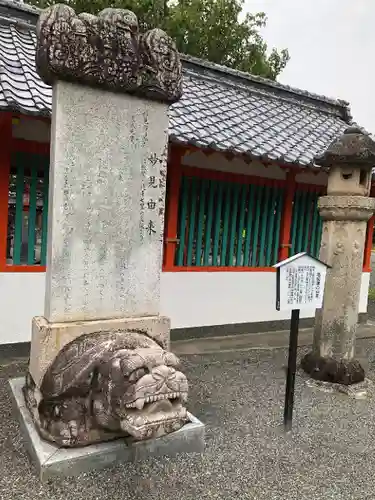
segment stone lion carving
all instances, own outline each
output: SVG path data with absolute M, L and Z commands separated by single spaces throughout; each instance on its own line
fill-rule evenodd
M 134 13 L 128 10 L 108 8 L 103 10 L 96 16 L 85 13 L 77 15 L 71 7 L 61 4 L 57 4 L 42 11 L 37 26 L 36 66 L 39 74 L 46 83 L 51 85 L 58 79 L 81 83 L 91 86 L 96 86 L 115 91 L 132 93 L 141 96 L 169 102 L 177 101 L 182 95 L 182 71 L 180 59 L 174 42 L 166 33 L 159 29 L 154 29 L 140 35 L 138 29 L 138 20 Z
M 185 375 L 178 370 L 179 360 L 175 355 L 165 350 L 142 332 L 134 331 L 118 331 L 111 333 L 106 332 L 80 336 L 61 350 L 46 372 L 39 390 L 35 385 L 30 374 L 27 375 L 24 390 L 25 400 L 41 436 L 64 447 L 83 446 L 124 436 L 132 436 L 136 441 L 158 437 L 180 429 L 188 420 L 187 411 L 184 405 L 188 394 L 188 384 Z

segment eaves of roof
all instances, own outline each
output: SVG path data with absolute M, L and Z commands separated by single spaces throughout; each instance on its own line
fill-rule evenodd
M 170 125 L 169 132 L 171 141 L 185 145 L 192 145 L 198 148 L 232 153 L 296 166 L 314 166 L 314 158 L 323 152 L 333 140 L 337 138 L 352 121 L 348 103 L 318 95 L 192 57 L 182 55 L 184 74 L 184 91 L 182 99 L 170 107 Z M 0 0 L 0 109 L 38 116 L 49 116 L 51 111 L 52 89 L 41 81 L 35 69 L 35 48 L 36 44 L 35 27 L 39 9 L 9 0 Z

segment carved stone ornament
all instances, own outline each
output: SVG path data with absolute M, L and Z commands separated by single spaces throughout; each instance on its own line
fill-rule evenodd
M 370 170 L 375 164 L 375 143 L 369 135 L 364 134 L 362 130 L 353 126 L 346 129 L 343 135 L 331 143 L 331 144 L 322 156 L 315 158 L 315 162 L 322 167 L 330 167 L 339 164 L 350 164 L 359 167 L 368 167 Z
M 138 29 L 138 20 L 134 13 L 128 10 L 108 8 L 100 12 L 98 16 L 85 13 L 77 15 L 71 7 L 60 3 L 44 10 L 40 15 L 37 26 L 36 66 L 39 74 L 44 82 L 51 85 L 58 79 L 75 82 L 118 92 L 130 93 L 149 98 L 169 102 L 176 102 L 182 95 L 182 69 L 180 60 L 174 41 L 161 29 L 154 29 L 140 35 Z
M 321 196 L 318 201 L 318 206 L 321 217 L 325 220 L 358 221 L 369 220 L 373 215 L 375 208 L 375 198 L 373 198 L 358 196 L 342 195 L 344 196 Z
M 179 362 L 175 355 L 166 351 L 153 340 L 140 331 L 116 331 L 111 333 L 107 332 L 100 332 L 79 337 L 63 348 L 46 371 L 39 391 L 30 374 L 27 375 L 24 390 L 25 400 L 39 433 L 44 439 L 54 442 L 63 447 L 83 446 L 116 438 L 130 436 L 136 440 L 141 440 L 158 437 L 180 429 L 188 420 L 187 411 L 184 405 L 188 394 L 188 384 L 185 375 L 178 370 Z

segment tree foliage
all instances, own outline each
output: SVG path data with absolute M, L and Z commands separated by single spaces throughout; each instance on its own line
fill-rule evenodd
M 265 13 L 243 14 L 244 0 L 92 0 L 64 0 L 73 7 L 77 13 L 88 12 L 95 14 L 104 8 L 111 7 L 130 9 L 137 15 L 142 30 L 157 27 L 164 29 L 175 41 L 180 52 L 201 58 L 236 69 L 273 79 L 277 77 L 289 60 L 289 55 L 286 49 L 280 51 L 273 49 L 269 54 L 267 46 L 259 31 L 266 25 L 267 19 Z M 28 0 L 34 5 L 43 8 L 56 2 L 49 0 Z

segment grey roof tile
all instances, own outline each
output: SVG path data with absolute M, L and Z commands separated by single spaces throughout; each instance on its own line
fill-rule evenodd
M 282 162 L 288 164 L 312 165 L 315 156 L 323 152 L 328 146 L 352 121 L 347 103 L 323 97 L 210 63 L 183 55 L 184 73 L 184 91 L 182 99 L 170 107 L 170 137 L 172 141 L 224 152 L 228 151 Z M 20 3 L 13 9 L 10 0 L 0 0 L 0 108 L 13 110 L 28 114 L 49 116 L 51 111 L 52 89 L 41 81 L 35 69 L 35 54 L 36 38 L 33 26 L 38 11 Z M 8 17 L 4 18 L 1 11 L 5 9 Z M 13 18 L 9 17 L 8 12 L 12 12 Z

